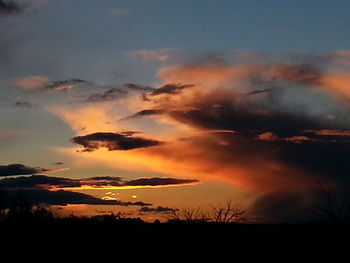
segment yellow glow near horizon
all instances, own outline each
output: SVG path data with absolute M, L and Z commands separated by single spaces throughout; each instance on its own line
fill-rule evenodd
M 48 190 L 52 191 L 65 190 L 69 191 L 90 190 L 121 190 L 140 189 L 159 188 L 164 188 L 177 187 L 195 185 L 200 184 L 200 182 L 194 182 L 192 183 L 183 184 L 163 185 L 154 185 L 156 186 L 148 185 L 128 186 L 99 186 L 83 185 L 79 187 L 56 187 L 48 188 Z

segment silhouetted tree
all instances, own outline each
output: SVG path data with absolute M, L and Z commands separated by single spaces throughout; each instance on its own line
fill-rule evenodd
M 28 219 L 31 217 L 32 213 L 32 205 L 28 202 L 24 192 L 23 190 L 18 190 L 17 194 L 10 201 L 9 209 L 7 217 L 10 219 L 17 220 L 21 220 Z
M 336 189 L 325 188 L 321 183 L 318 183 L 318 191 L 317 195 L 316 200 L 312 206 L 313 213 L 316 217 L 330 222 L 334 222 L 349 221 L 350 219 L 350 200 L 348 191 L 343 190 L 343 191 Z
M 50 220 L 54 219 L 54 215 L 52 211 L 50 206 L 46 205 L 34 205 L 36 206 L 32 206 L 31 211 L 31 218 L 37 220 Z
M 182 211 L 184 220 L 187 222 L 206 222 L 210 220 L 208 213 L 207 213 L 201 209 L 201 207 L 196 208 L 198 209 L 191 208 L 183 209 Z
M 225 204 L 223 205 L 220 204 L 216 206 L 212 206 L 212 208 L 209 212 L 204 210 L 200 207 L 196 208 L 172 209 L 168 214 L 168 222 L 204 222 L 229 223 L 240 223 L 248 220 L 244 216 L 245 211 L 244 211 L 239 203 L 235 203 L 231 200 L 227 200 Z
M 8 209 L 9 198 L 8 193 L 3 189 L 1 185 L 0 186 L 0 219 L 4 217 L 6 212 L 7 207 Z
M 248 220 L 243 216 L 245 212 L 242 208 L 240 204 L 236 203 L 235 203 L 230 199 L 226 201 L 225 205 L 218 205 L 213 207 L 212 217 L 212 221 L 219 223 L 238 223 Z

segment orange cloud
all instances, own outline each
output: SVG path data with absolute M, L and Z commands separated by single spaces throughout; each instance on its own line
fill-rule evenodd
M 264 146 L 246 141 L 237 142 L 232 145 L 232 141 L 225 144 L 212 134 L 210 133 L 191 138 L 185 139 L 152 148 L 138 149 L 125 152 L 115 151 L 112 152 L 101 149 L 87 153 L 77 153 L 75 149 L 64 149 L 65 153 L 72 155 L 75 159 L 79 158 L 82 165 L 87 165 L 98 162 L 103 165 L 118 169 L 125 169 L 133 171 L 162 173 L 168 175 L 226 182 L 251 192 L 261 193 L 272 190 L 276 188 L 295 189 L 301 189 L 305 187 L 305 183 L 308 179 L 303 174 L 301 170 L 278 161 L 273 155 L 273 150 L 268 150 L 269 146 Z M 254 155 L 250 154 L 252 147 L 257 151 Z M 231 136 L 232 132 L 227 134 Z
M 341 158 L 346 150 L 341 144 L 332 144 L 332 141 L 304 133 L 308 130 L 327 131 L 337 131 L 346 130 L 347 123 L 336 122 L 339 115 L 345 108 L 324 110 L 326 105 L 321 100 L 313 99 L 321 93 L 324 100 L 339 104 L 334 94 L 346 93 L 342 84 L 349 82 L 346 74 L 322 71 L 312 65 L 287 63 L 276 63 L 237 65 L 214 63 L 202 63 L 161 68 L 157 75 L 161 81 L 160 86 L 188 86 L 184 89 L 152 95 L 156 89 L 149 91 L 144 97 L 136 96 L 124 100 L 124 114 L 115 110 L 119 105 L 111 103 L 109 107 L 96 105 L 89 109 L 85 107 L 69 111 L 62 109 L 53 111 L 68 122 L 79 133 L 78 127 L 84 126 L 89 127 L 88 133 L 107 131 L 98 119 L 110 122 L 111 112 L 117 112 L 117 121 L 113 123 L 114 132 L 120 132 L 126 129 L 143 131 L 147 137 L 166 142 L 156 147 L 125 151 L 98 149 L 88 153 L 77 153 L 75 148 L 62 150 L 84 164 L 98 163 L 119 169 L 154 172 L 177 176 L 224 181 L 251 192 L 261 193 L 279 191 L 304 190 L 315 183 L 320 176 L 323 181 L 339 180 L 329 176 L 334 171 L 342 175 L 345 170 L 341 163 L 337 165 L 328 162 L 324 152 Z M 330 119 L 324 116 L 335 116 Z
M 19 78 L 12 81 L 11 80 L 12 85 L 14 85 L 26 90 L 30 90 L 42 88 L 43 87 L 50 82 L 50 78 L 43 76 L 28 76 L 30 77 Z
M 248 66 L 238 66 L 216 65 L 203 66 L 199 65 L 191 65 L 187 66 L 166 67 L 160 69 L 157 75 L 164 83 L 178 83 L 193 84 L 201 87 L 201 91 L 203 92 L 208 89 L 219 88 L 234 88 L 238 89 L 239 81 L 252 74 L 252 72 L 256 71 L 258 67 Z
M 307 130 L 306 133 L 313 133 L 317 135 L 326 136 L 350 136 L 350 131 L 336 130 Z
M 334 72 L 332 73 L 328 73 L 323 75 L 321 80 L 323 85 L 329 92 L 334 93 L 339 96 L 346 97 L 348 100 L 350 97 L 350 76 L 348 72 Z

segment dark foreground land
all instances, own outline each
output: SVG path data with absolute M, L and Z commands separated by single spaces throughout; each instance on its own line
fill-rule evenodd
M 188 222 L 148 223 L 135 219 L 97 221 L 89 219 L 75 218 L 64 219 L 16 221 L 0 221 L 1 247 L 5 252 L 7 246 L 16 247 L 19 251 L 23 248 L 39 252 L 46 252 L 60 254 L 69 251 L 78 252 L 85 256 L 96 253 L 119 253 L 126 254 L 131 258 L 142 255 L 156 257 L 165 252 L 170 257 L 195 253 L 202 257 L 211 253 L 220 256 L 235 257 L 244 255 L 248 257 L 281 253 L 286 257 L 301 253 L 313 254 L 318 257 L 328 254 L 334 255 L 332 262 L 339 262 L 334 258 L 347 255 L 350 247 L 350 223 L 318 223 L 267 225 L 196 222 Z

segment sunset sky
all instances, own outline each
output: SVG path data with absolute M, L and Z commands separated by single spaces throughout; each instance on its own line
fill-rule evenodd
M 209 208 L 230 199 L 242 205 L 255 220 L 276 222 L 302 220 L 306 211 L 315 201 L 315 192 L 319 183 L 332 190 L 349 189 L 350 173 L 350 2 L 346 0 L 176 0 L 22 0 L 12 1 L 0 0 L 0 186 L 11 194 L 21 189 L 30 201 L 54 206 L 62 213 L 91 214 L 120 211 L 151 220 L 163 216 L 172 208 L 202 207 Z

